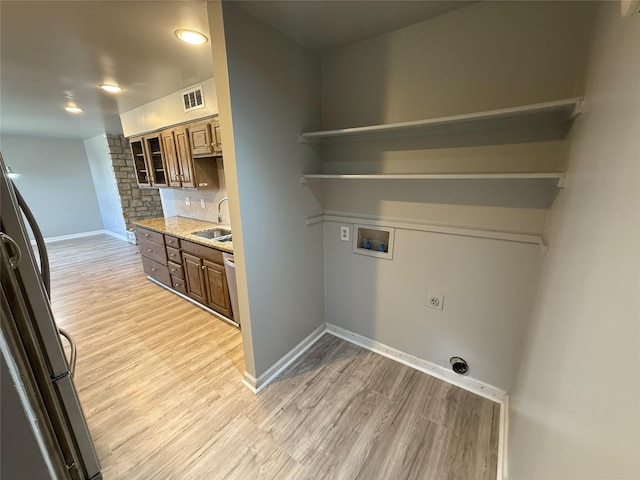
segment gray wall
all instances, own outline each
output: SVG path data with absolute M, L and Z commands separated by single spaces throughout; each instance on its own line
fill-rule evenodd
M 225 172 L 230 203 L 237 271 L 241 288 L 240 305 L 247 372 L 258 377 L 323 323 L 323 235 L 321 226 L 307 227 L 304 220 L 323 211 L 315 198 L 298 180 L 306 167 L 320 169 L 318 157 L 313 150 L 297 141 L 300 131 L 320 128 L 320 58 L 255 18 L 233 3 L 224 2 L 222 6 L 228 77 L 228 88 L 224 84 L 224 59 L 214 50 L 216 81 L 225 155 Z M 214 11 L 221 6 L 213 3 L 209 9 L 211 30 L 215 31 L 220 20 Z
M 126 233 L 125 223 L 119 198 L 118 188 L 113 169 L 113 167 L 106 135 L 103 134 L 98 136 L 84 140 L 84 144 L 98 202 L 102 219 L 104 229 L 108 231 L 124 237 Z
M 580 3 L 538 2 L 480 2 L 435 18 L 322 56 L 324 128 L 406 121 L 549 101 L 578 96 L 588 29 L 593 7 Z M 459 354 L 470 363 L 470 376 L 508 391 L 514 387 L 522 337 L 528 321 L 538 268 L 539 254 L 537 246 L 398 229 L 393 261 L 381 260 L 352 254 L 350 243 L 339 241 L 338 224 L 325 224 L 326 321 L 449 369 L 449 357 Z M 334 144 L 323 148 L 324 172 L 414 172 L 557 171 L 563 152 L 562 132 L 552 129 L 520 129 L 511 132 L 483 131 L 479 133 Z M 346 183 L 331 182 L 321 190 L 326 210 L 384 219 L 407 219 L 413 222 L 537 234 L 542 232 L 547 212 L 528 192 L 511 192 L 512 200 L 488 201 L 490 195 L 478 195 L 475 201 L 456 200 L 471 193 L 472 187 L 438 184 L 353 181 Z M 438 312 L 424 307 L 426 291 L 445 294 L 444 311 Z
M 640 248 L 640 172 L 638 160 L 640 149 L 640 16 L 624 19 L 620 18 L 618 2 L 603 2 L 592 46 L 586 94 L 586 110 L 575 126 L 569 143 L 568 184 L 551 211 L 547 228 L 550 250 L 542 265 L 541 280 L 516 387 L 511 398 L 509 464 L 509 479 L 640 479 L 640 320 Z
M 83 141 L 75 139 L 67 139 L 3 134 L 0 138 L 0 147 L 6 164 L 22 175 L 14 181 L 16 185 L 29 205 L 42 231 L 45 238 L 95 231 L 103 229 L 102 219 Z

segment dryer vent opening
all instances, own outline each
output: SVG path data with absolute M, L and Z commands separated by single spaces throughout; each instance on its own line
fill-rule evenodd
M 459 357 L 451 357 L 450 359 L 450 363 L 454 372 L 458 374 L 463 375 L 467 373 L 469 368 L 467 362 L 463 359 Z

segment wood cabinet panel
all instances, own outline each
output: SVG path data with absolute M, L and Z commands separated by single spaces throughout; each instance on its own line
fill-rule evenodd
M 176 237 L 170 236 L 165 234 L 164 237 L 164 242 L 166 246 L 176 248 L 180 248 L 180 241 L 181 240 Z
M 193 157 L 204 156 L 214 156 L 214 151 L 215 143 L 212 138 L 212 134 L 210 122 L 209 120 L 205 121 L 190 124 L 188 128 L 191 153 Z
M 181 175 L 181 186 L 187 188 L 192 188 L 197 186 L 194 176 L 194 170 L 189 141 L 189 135 L 186 127 L 179 127 L 174 130 L 176 153 Z
M 167 171 L 167 178 L 169 186 L 174 187 L 180 187 L 181 185 L 180 170 L 176 150 L 176 146 L 173 129 L 169 129 L 161 132 L 160 136 L 164 153 Z
M 207 305 L 205 282 L 202 262 L 201 258 L 184 252 L 182 253 L 187 292 L 187 295 L 201 303 Z
M 146 274 L 151 277 L 155 279 L 168 286 L 172 286 L 171 277 L 169 271 L 166 265 L 163 265 L 147 257 L 141 257 L 143 265 L 143 269 Z
M 226 316 L 232 319 L 228 289 L 224 267 L 218 264 L 207 260 L 203 260 L 203 265 L 204 269 L 208 300 L 207 305 Z
M 160 244 L 164 244 L 164 238 L 163 234 L 155 231 L 146 229 L 141 227 L 136 227 L 136 235 L 138 242 L 144 239 L 152 241 Z
M 167 266 L 167 257 L 164 245 L 153 242 L 148 240 L 142 239 L 139 243 L 140 252 L 141 256 L 151 259 L 166 266 Z
M 168 267 L 171 275 L 180 278 L 184 279 L 184 269 L 182 264 L 178 264 L 170 261 L 168 263 Z
M 172 275 L 171 277 L 172 287 L 177 291 L 185 295 L 187 295 L 186 281 L 183 279 Z
M 187 252 L 194 255 L 204 258 L 219 264 L 223 265 L 222 252 L 218 250 L 191 242 L 183 240 L 181 243 L 183 252 Z
M 167 258 L 169 261 L 176 262 L 180 262 L 181 260 L 180 250 L 177 249 L 172 247 L 167 246 L 166 248 Z
M 149 170 L 143 137 L 134 137 L 130 139 L 130 144 L 134 165 L 135 172 L 138 185 L 142 187 L 151 187 L 151 178 L 149 174 Z

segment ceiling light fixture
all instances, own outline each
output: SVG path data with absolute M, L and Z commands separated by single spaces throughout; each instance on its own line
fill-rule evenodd
M 122 91 L 121 87 L 115 84 L 109 84 L 103 83 L 105 84 L 100 84 L 99 87 L 107 92 L 112 93 L 118 93 Z
M 64 108 L 67 112 L 76 114 L 78 113 L 82 113 L 83 111 L 81 108 L 77 107 L 77 105 L 73 102 L 69 102 Z
M 205 35 L 201 33 L 194 30 L 184 29 L 179 29 L 174 32 L 176 37 L 185 42 L 190 44 L 199 45 L 207 43 L 208 39 Z

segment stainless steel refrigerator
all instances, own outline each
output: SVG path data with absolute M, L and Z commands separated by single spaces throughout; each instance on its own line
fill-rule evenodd
M 73 380 L 73 367 L 75 363 L 75 345 L 72 338 L 57 326 L 50 306 L 49 283 L 49 268 L 44 241 L 33 216 L 7 173 L 6 165 L 0 154 L 1 195 L 0 200 L 1 319 L 2 389 L 2 478 L 49 478 L 93 480 L 101 479 L 100 466 Z M 61 335 L 67 336 L 72 345 L 70 359 L 65 356 Z M 36 250 L 31 246 L 25 219 L 36 240 Z

